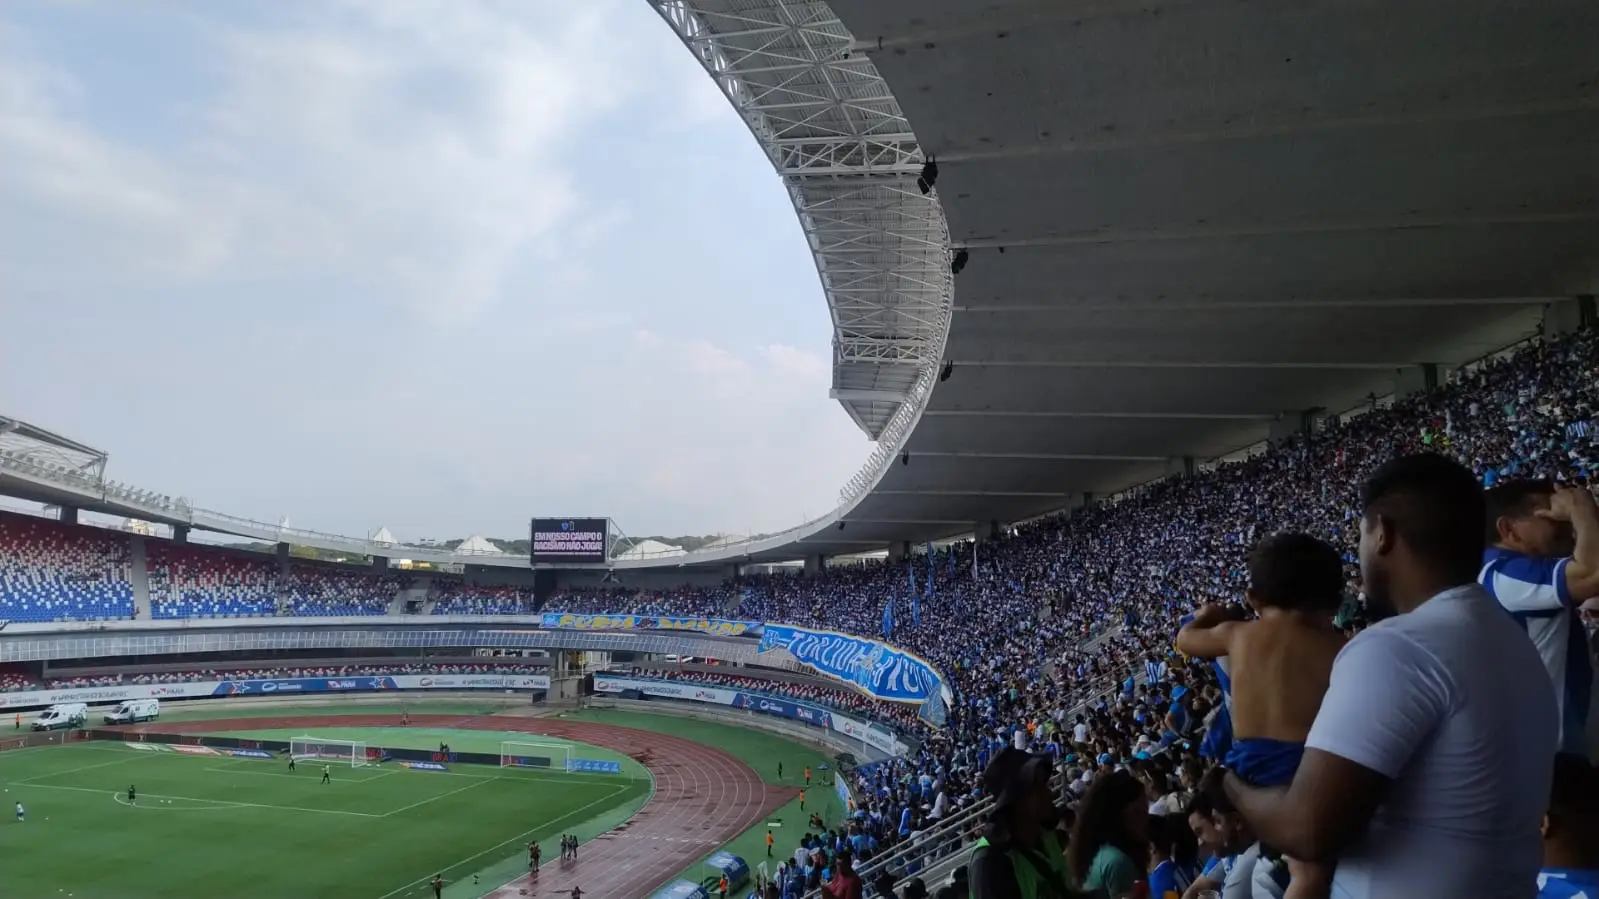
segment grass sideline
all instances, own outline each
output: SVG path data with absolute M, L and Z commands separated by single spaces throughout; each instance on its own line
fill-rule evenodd
M 544 833 L 535 823 L 520 824 L 528 815 L 520 808 L 517 822 L 508 825 L 514 840 L 502 834 L 487 842 L 501 844 L 467 859 L 472 853 L 453 827 L 447 839 L 438 839 L 445 831 L 433 825 L 423 843 L 444 843 L 454 852 L 444 876 L 454 882 L 445 888 L 445 899 L 473 899 L 525 872 L 525 842 L 535 836 L 542 840 L 563 833 L 576 833 L 585 841 L 625 822 L 647 798 L 647 780 L 644 795 L 587 810 L 579 822 L 557 822 Z M 822 753 L 770 733 L 676 716 L 612 710 L 584 710 L 560 716 L 676 735 L 725 750 L 749 764 L 767 784 L 796 788 L 803 784 L 803 770 L 808 764 L 816 775 L 832 760 Z M 165 863 L 152 863 L 150 859 L 172 859 L 171 846 L 189 839 L 187 831 L 174 834 L 167 825 L 141 842 L 142 850 L 122 850 L 124 827 L 107 830 L 101 825 L 81 827 L 89 842 L 102 844 L 98 850 L 84 853 L 94 859 L 111 858 L 110 867 L 123 865 L 151 871 L 163 888 L 141 893 L 130 891 L 121 880 L 111 881 L 109 891 L 95 891 L 95 883 L 76 890 L 62 890 L 63 871 L 71 871 L 76 885 L 79 853 L 68 846 L 49 853 L 49 873 L 43 880 L 23 882 L 7 873 L 4 894 L 60 899 L 72 891 L 74 899 L 142 899 L 146 896 L 219 895 L 208 888 L 185 887 L 160 874 L 170 867 Z M 477 717 L 504 711 L 504 702 L 443 699 L 397 701 L 392 704 L 269 706 L 233 705 L 227 709 L 206 708 L 204 703 L 171 704 L 163 709 L 162 720 L 181 721 L 292 716 L 310 718 L 348 714 L 397 714 L 404 711 Z M 284 739 L 310 732 L 332 739 L 364 739 L 371 745 L 435 748 L 441 737 L 459 751 L 497 752 L 500 740 L 549 740 L 524 734 L 414 727 L 366 728 L 312 727 L 308 726 L 291 730 L 227 731 L 227 736 Z M 293 875 L 294 887 L 269 887 L 252 882 L 228 894 L 243 898 L 272 895 L 385 898 L 382 890 L 365 887 L 306 891 L 306 875 L 321 867 L 336 868 L 344 864 L 343 851 L 358 840 L 346 830 L 324 843 L 308 836 L 285 844 L 269 863 Z M 801 813 L 795 800 L 769 816 L 783 824 L 774 830 L 778 855 L 792 851 L 804 831 L 809 812 L 818 808 L 831 826 L 843 819 L 844 810 L 832 789 L 818 782 L 808 793 L 807 811 Z M 170 817 L 207 820 L 194 822 L 209 844 L 220 839 L 223 849 L 183 854 L 182 865 L 211 869 L 230 856 L 236 843 L 248 846 L 257 835 L 249 824 L 226 825 L 225 838 L 209 829 L 218 827 L 218 811 L 196 812 Z M 369 848 L 378 872 L 367 881 L 381 877 L 398 881 L 404 877 L 388 875 L 409 853 L 404 842 L 387 842 L 380 834 Z M 91 744 L 0 753 L 0 784 L 17 777 L 7 760 L 20 754 L 84 751 L 144 756 L 148 753 Z M 747 859 L 753 868 L 765 859 L 764 824 L 750 829 L 723 847 Z M 93 806 L 102 802 L 104 814 L 114 810 L 109 791 L 126 789 L 125 774 L 114 756 L 107 757 L 104 797 L 78 792 Z M 430 870 L 395 890 L 387 899 L 432 896 L 422 882 L 434 872 Z M 700 880 L 708 871 L 701 865 L 706 855 L 679 873 L 662 873 L 661 884 L 680 876 Z M 399 778 L 454 778 L 456 774 L 442 775 L 396 769 L 383 785 Z M 8 821 L 0 820 L 0 850 L 14 858 L 13 843 Z M 582 753 L 585 757 L 625 759 L 624 766 L 638 764 L 616 752 L 590 747 Z M 46 814 L 42 799 L 29 801 L 29 826 L 37 816 Z M 250 760 L 229 760 L 240 766 L 274 766 L 282 763 Z M 462 773 L 499 774 L 495 769 L 467 767 Z M 512 789 L 482 791 L 520 795 L 518 784 L 504 784 Z M 466 789 L 450 802 L 470 799 L 479 791 Z M 369 821 L 358 816 L 343 816 L 343 823 Z M 39 793 L 74 795 L 74 791 L 35 790 Z M 153 790 L 144 780 L 138 780 L 141 792 Z M 91 777 L 98 768 L 72 775 Z M 245 771 L 265 772 L 266 768 L 244 767 Z M 479 885 L 472 885 L 472 873 L 479 874 Z M 783 776 L 777 775 L 777 762 L 783 763 Z M 413 811 L 425 811 L 436 804 L 426 804 Z M 560 811 L 546 808 L 541 801 L 541 813 Z M 314 815 L 335 820 L 341 816 Z M 538 774 L 512 771 L 509 775 Z
M 134 749 L 114 743 L 92 742 L 0 753 L 0 798 L 27 806 L 27 821 L 0 820 L 6 895 L 84 899 L 140 899 L 176 896 L 280 897 L 284 896 L 369 897 L 421 895 L 422 883 L 438 870 L 470 880 L 471 872 L 520 852 L 528 839 L 548 840 L 596 818 L 627 818 L 649 793 L 649 780 L 463 765 L 447 773 L 412 770 L 390 764 L 365 769 L 330 763 L 331 784 L 320 784 L 320 763 L 303 763 L 291 774 L 284 761 Z M 138 786 L 138 803 L 130 806 L 124 793 L 130 783 Z M 332 738 L 334 729 L 311 731 Z

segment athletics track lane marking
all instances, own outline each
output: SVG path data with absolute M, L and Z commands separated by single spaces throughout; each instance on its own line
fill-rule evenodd
M 552 827 L 603 802 L 607 801 L 628 788 L 625 786 L 613 787 L 612 792 L 562 816 L 542 824 L 538 827 L 525 831 L 449 866 L 444 870 L 451 870 L 474 861 L 509 844 L 517 843 L 530 834 Z M 432 878 L 426 876 L 407 883 L 396 889 L 382 895 L 377 899 L 388 899 L 413 888 L 420 884 L 425 884 Z

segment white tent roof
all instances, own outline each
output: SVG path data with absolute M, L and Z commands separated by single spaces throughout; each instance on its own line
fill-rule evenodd
M 390 531 L 385 527 L 380 527 L 373 537 L 373 541 L 380 544 L 393 544 L 397 542 Z
M 480 554 L 498 554 L 503 552 L 480 535 L 473 535 L 465 540 L 457 549 L 457 553 Z
M 658 541 L 645 539 L 627 551 L 618 555 L 617 559 L 638 558 L 658 558 L 664 555 L 674 556 L 687 554 L 681 547 L 671 545 Z

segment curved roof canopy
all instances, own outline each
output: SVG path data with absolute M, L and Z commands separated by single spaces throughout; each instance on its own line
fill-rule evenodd
M 779 534 L 624 567 L 777 560 L 959 535 L 981 522 L 1024 520 L 1092 494 L 1108 494 L 1248 445 L 1312 411 L 1346 409 L 1429 366 L 1467 362 L 1536 332 L 1545 313 L 1599 292 L 1599 7 L 1589 0 L 1292 3 L 966 0 L 648 0 L 708 70 L 750 126 L 790 194 L 814 254 L 835 327 L 833 394 L 879 447 L 831 514 Z M 371 541 L 307 532 L 211 512 L 0 446 L 0 484 L 16 495 L 268 539 L 384 555 Z M 526 559 L 407 549 L 419 559 L 525 565 Z M 930 156 L 939 169 L 930 194 L 917 185 Z
M 1369 393 L 1387 394 L 1407 367 L 1473 360 L 1537 331 L 1544 308 L 1599 287 L 1599 5 L 1586 0 L 1299 3 L 1173 2 L 1050 3 L 1009 0 L 837 0 L 831 5 L 892 90 L 923 149 L 939 163 L 936 188 L 961 260 L 945 357 L 949 366 L 898 460 L 847 518 L 859 539 L 922 539 L 990 520 L 1016 521 L 1068 505 L 1085 493 L 1107 494 L 1260 441 L 1276 424 L 1319 409 L 1351 409 Z

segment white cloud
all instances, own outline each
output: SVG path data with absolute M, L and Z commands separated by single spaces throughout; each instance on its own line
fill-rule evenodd
M 403 538 L 517 533 L 529 514 L 613 514 L 631 533 L 775 529 L 824 512 L 871 447 L 827 395 L 826 312 L 804 243 L 769 163 L 669 28 L 637 0 L 553 4 L 518 0 L 244 0 L 160 8 L 157 25 L 131 37 L 109 17 L 120 5 L 70 7 L 53 25 L 0 6 L 0 411 L 40 419 L 115 454 L 111 475 L 224 511 L 354 534 L 384 522 Z M 97 55 L 102 49 L 148 79 L 125 89 Z

